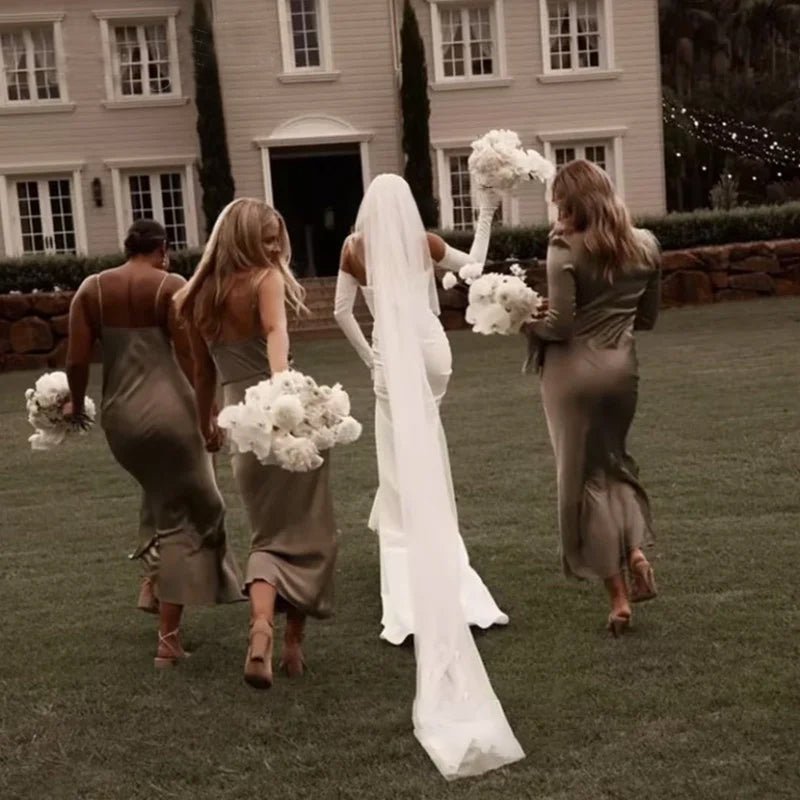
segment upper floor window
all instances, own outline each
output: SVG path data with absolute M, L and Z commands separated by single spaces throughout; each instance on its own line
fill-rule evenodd
M 157 103 L 181 98 L 181 89 L 175 11 L 153 16 L 153 9 L 123 10 L 117 12 L 95 12 L 100 20 L 105 53 L 107 99 L 112 103 L 149 102 Z
M 502 0 L 470 2 L 447 0 L 437 0 L 431 3 L 435 76 L 438 83 L 476 82 L 505 77 L 504 46 L 502 27 Z
M 62 105 L 66 102 L 66 89 L 63 76 L 60 20 L 27 23 L 5 26 L 0 15 L 0 105 L 10 107 Z
M 332 69 L 331 36 L 328 8 L 328 0 L 277 0 L 281 34 L 283 64 L 284 74 L 292 74 L 300 75 L 307 73 L 316 75 L 330 73 Z
M 542 12 L 544 67 L 545 73 L 576 73 L 611 69 L 610 21 L 607 15 L 607 0 L 540 0 Z

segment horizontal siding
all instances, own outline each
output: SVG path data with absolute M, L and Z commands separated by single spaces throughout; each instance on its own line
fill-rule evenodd
M 89 252 L 94 253 L 115 252 L 118 248 L 116 221 L 110 171 L 103 163 L 108 159 L 197 154 L 196 115 L 193 99 L 194 93 L 191 33 L 190 29 L 193 3 L 187 0 L 137 4 L 127 0 L 38 0 L 34 5 L 28 0 L 2 0 L 0 14 L 51 11 L 64 12 L 63 35 L 66 58 L 66 78 L 69 100 L 77 107 L 69 113 L 21 114 L 0 114 L 0 164 L 86 161 L 82 179 Z M 100 23 L 91 13 L 95 10 L 132 9 L 138 5 L 146 7 L 181 8 L 177 20 L 180 75 L 183 94 L 190 100 L 185 105 L 174 107 L 143 107 L 118 110 L 105 108 L 106 94 Z M 96 208 L 91 201 L 91 182 L 95 178 L 101 179 L 104 203 L 103 208 Z
M 399 115 L 393 68 L 392 43 L 387 1 L 345 2 L 334 0 L 330 3 L 333 56 L 333 69 L 342 72 L 336 81 L 321 83 L 282 83 L 279 79 L 282 69 L 280 30 L 276 0 L 218 0 L 215 4 L 215 32 L 220 64 L 227 130 L 237 194 L 264 197 L 260 152 L 253 139 L 268 136 L 278 127 L 296 117 L 311 114 L 329 115 L 340 119 L 356 129 L 373 134 L 369 144 L 371 173 L 397 171 L 400 165 Z

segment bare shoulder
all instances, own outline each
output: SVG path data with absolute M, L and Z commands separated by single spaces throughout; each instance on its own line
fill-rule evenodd
M 270 296 L 277 292 L 283 292 L 285 289 L 285 280 L 283 274 L 280 269 L 271 267 L 264 270 L 257 278 L 257 294 L 259 298 L 265 298 Z

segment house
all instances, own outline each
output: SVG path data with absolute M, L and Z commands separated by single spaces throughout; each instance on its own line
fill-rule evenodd
M 83 252 L 98 254 L 118 251 L 126 228 L 139 215 L 163 220 L 175 247 L 199 245 L 204 228 L 196 170 L 199 149 L 195 129 L 191 26 L 193 3 L 186 0 L 37 0 L 35 12 L 26 0 L 3 0 L 0 16 L 0 254 Z M 657 0 L 412 0 L 425 43 L 430 84 L 432 152 L 442 228 L 469 229 L 475 213 L 467 163 L 470 142 L 491 128 L 510 128 L 558 164 L 583 156 L 607 169 L 635 213 L 662 213 L 665 207 L 662 144 Z M 284 214 L 292 239 L 296 269 L 304 277 L 333 275 L 342 239 L 350 231 L 365 186 L 379 172 L 402 172 L 404 162 L 399 97 L 399 29 L 403 0 L 212 0 L 213 21 L 229 149 L 237 194 L 265 198 Z M 507 224 L 544 222 L 549 213 L 541 186 L 533 185 L 503 203 L 502 216 Z
M 137 3 L 126 0 L 4 0 L 0 6 L 0 255 L 75 253 L 103 254 L 119 252 L 125 231 L 136 215 L 153 216 L 164 223 L 174 247 L 197 246 L 201 241 L 196 165 L 199 150 L 195 127 L 191 26 L 192 3 L 187 0 Z
M 470 142 L 492 128 L 505 127 L 517 131 L 527 146 L 534 146 L 559 165 L 580 156 L 595 161 L 608 171 L 635 213 L 665 212 L 657 0 L 412 0 L 425 44 L 430 85 L 432 149 L 442 228 L 471 228 L 475 212 L 467 162 Z M 403 171 L 402 126 L 399 105 L 399 34 L 403 0 L 214 0 L 214 23 L 229 147 L 238 194 L 265 197 L 284 213 L 291 234 L 297 270 L 304 276 L 334 273 L 341 241 L 351 228 L 363 190 L 376 173 Z M 507 224 L 543 222 L 549 215 L 541 185 L 533 185 L 503 204 L 502 215 Z

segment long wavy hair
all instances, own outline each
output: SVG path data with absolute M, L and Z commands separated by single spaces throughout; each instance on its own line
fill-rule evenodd
M 636 264 L 657 265 L 657 244 L 651 235 L 644 237 L 637 235 L 627 208 L 617 193 L 607 173 L 592 162 L 576 159 L 560 169 L 552 183 L 552 198 L 559 210 L 559 219 L 552 234 L 583 233 L 585 249 L 595 260 L 602 275 L 610 281 Z
M 231 291 L 234 276 L 243 273 L 251 274 L 254 292 L 270 269 L 279 269 L 285 281 L 287 304 L 298 314 L 309 312 L 304 303 L 305 291 L 290 270 L 291 248 L 285 223 L 281 215 L 268 204 L 253 198 L 240 198 L 232 202 L 220 213 L 207 243 L 200 261 L 191 279 L 174 297 L 179 316 L 194 326 L 208 340 L 213 341 L 219 338 L 225 301 Z M 267 245 L 265 239 L 267 231 L 276 222 L 278 226 L 279 254 Z

